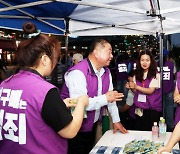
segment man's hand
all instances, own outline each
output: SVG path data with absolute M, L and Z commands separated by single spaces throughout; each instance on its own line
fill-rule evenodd
M 122 134 L 128 133 L 128 132 L 120 122 L 116 122 L 118 123 L 114 123 L 113 126 L 113 133 L 116 133 L 118 129 L 121 133 L 124 133 Z
M 124 96 L 123 93 L 119 93 L 116 91 L 109 91 L 105 94 L 108 102 L 119 101 L 121 101 Z

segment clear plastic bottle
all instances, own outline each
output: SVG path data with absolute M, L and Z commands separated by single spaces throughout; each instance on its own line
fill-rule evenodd
M 163 128 L 162 131 L 163 134 L 166 134 L 167 126 L 165 122 L 165 119 L 164 118 L 161 120 Z
M 162 123 L 163 125 L 162 121 L 163 117 L 160 117 L 159 126 L 159 133 L 160 135 L 163 131 L 163 129 L 162 131 L 163 127 Z
M 159 132 L 159 128 L 156 121 L 155 123 L 154 121 L 154 125 L 152 127 L 152 140 L 154 141 L 158 140 Z
M 160 119 L 159 126 L 159 136 L 161 140 L 165 140 L 164 139 L 166 136 L 166 132 L 167 126 L 165 122 L 165 120 L 162 116 Z

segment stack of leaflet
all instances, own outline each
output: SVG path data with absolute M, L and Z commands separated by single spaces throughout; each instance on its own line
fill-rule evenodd
M 133 154 L 131 153 L 135 154 L 133 153 L 140 154 L 152 154 L 156 153 L 159 148 L 159 147 L 165 145 L 162 143 L 156 143 L 152 141 L 148 140 L 134 140 L 126 144 L 124 149 L 123 152 L 125 154 Z

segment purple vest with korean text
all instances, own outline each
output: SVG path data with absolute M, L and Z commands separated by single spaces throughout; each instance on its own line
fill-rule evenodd
M 86 79 L 87 87 L 87 94 L 90 98 L 91 97 L 97 96 L 98 90 L 98 80 L 96 75 L 95 74 L 91 64 L 90 65 L 90 61 L 86 59 L 85 59 L 67 71 L 78 70 L 80 70 L 84 75 Z M 95 114 L 95 111 L 87 111 L 87 118 L 84 118 L 82 125 L 80 129 L 81 132 L 91 131 L 93 126 Z M 105 94 L 109 89 L 109 82 L 110 84 L 109 74 L 110 72 L 108 68 L 105 68 L 105 72 L 102 77 L 102 93 Z M 64 84 L 62 89 L 61 92 L 61 97 L 64 99 L 68 97 L 69 97 L 69 91 L 66 85 Z M 102 117 L 103 108 L 101 108 L 101 115 Z
M 175 90 L 174 89 L 175 87 L 173 73 L 174 75 L 174 63 L 169 61 L 166 61 L 163 67 L 163 93 L 166 94 L 171 92 Z
M 125 62 L 119 62 L 116 66 L 116 80 L 120 80 L 123 81 L 128 79 L 128 71 L 127 73 L 128 69 L 128 62 L 127 61 Z
M 5 154 L 15 153 L 16 154 L 63 154 L 67 153 L 67 140 L 61 137 L 49 126 L 45 123 L 41 116 L 41 112 L 42 108 L 46 95 L 50 89 L 55 87 L 53 85 L 45 81 L 43 78 L 36 74 L 28 71 L 20 70 L 20 72 L 12 76 L 1 83 L 0 88 L 0 126 L 2 123 L 2 130 L 0 127 L 0 153 Z
M 144 94 L 137 90 L 136 90 L 135 94 L 134 99 L 135 106 L 146 110 L 155 110 L 159 112 L 163 111 L 162 110 L 161 95 L 161 88 L 157 89 L 155 89 L 155 91 L 151 94 L 150 95 L 146 94 L 146 102 L 142 102 L 138 101 L 138 97 L 140 94 L 144 95 Z M 136 79 L 136 84 L 139 86 L 143 87 L 148 88 L 150 83 L 152 79 L 151 80 L 147 79 L 145 80 L 144 81 L 144 87 L 142 83 L 137 80 Z
M 175 116 L 175 126 L 180 120 L 180 104 L 177 104 L 177 106 Z M 177 86 L 179 93 L 180 91 L 180 72 L 177 72 Z
M 130 64 L 131 65 L 130 70 L 136 70 L 136 62 L 135 61 L 131 61 Z

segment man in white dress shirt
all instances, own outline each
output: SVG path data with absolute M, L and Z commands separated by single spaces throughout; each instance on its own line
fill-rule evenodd
M 116 101 L 122 100 L 123 94 L 113 90 L 112 77 L 110 72 L 107 67 L 110 63 L 113 57 L 112 52 L 112 48 L 110 44 L 107 40 L 103 39 L 96 39 L 92 44 L 90 48 L 90 52 L 88 58 L 83 60 L 75 66 L 68 70 L 65 76 L 65 83 L 62 89 L 61 94 L 62 98 L 70 97 L 77 98 L 77 97 L 85 94 L 89 96 L 89 104 L 86 108 L 87 118 L 84 118 L 80 131 L 75 138 L 69 140 L 68 145 L 69 146 L 68 151 L 69 154 L 88 154 L 94 145 L 95 139 L 95 134 L 98 120 L 101 119 L 104 108 L 107 107 L 110 114 L 112 118 L 114 133 L 119 130 L 123 133 L 127 133 L 127 131 L 120 122 L 120 119 L 117 106 L 116 105 Z

